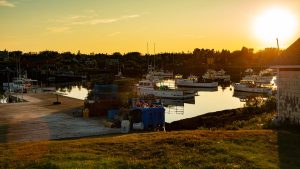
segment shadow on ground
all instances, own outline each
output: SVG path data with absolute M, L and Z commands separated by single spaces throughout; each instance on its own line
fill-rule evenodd
M 294 169 L 298 168 L 300 169 L 300 132 L 280 131 L 278 133 L 278 148 L 279 164 L 281 169 Z

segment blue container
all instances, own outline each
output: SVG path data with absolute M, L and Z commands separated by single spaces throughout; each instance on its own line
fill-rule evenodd
M 116 116 L 119 112 L 119 110 L 117 109 L 112 109 L 108 110 L 108 119 L 110 120 L 114 120 L 115 114 Z
M 142 108 L 142 120 L 145 129 L 150 128 L 155 128 L 160 125 L 161 126 L 163 126 L 165 122 L 165 109 L 163 108 Z

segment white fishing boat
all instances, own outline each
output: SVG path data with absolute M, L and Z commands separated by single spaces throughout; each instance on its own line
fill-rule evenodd
M 183 99 L 181 100 L 193 98 L 195 95 L 196 94 L 194 90 L 184 90 L 174 89 L 170 89 L 166 86 L 162 86 L 156 87 L 156 86 L 152 81 L 148 80 L 141 80 L 137 86 L 138 90 L 140 95 L 144 96 L 153 95 L 158 98 L 162 98 L 177 99 Z
M 246 69 L 245 72 L 245 76 L 241 79 L 244 80 L 252 80 L 256 83 L 263 84 L 270 84 L 274 83 L 274 78 L 276 77 L 276 73 L 273 69 L 269 69 L 261 70 L 258 74 L 254 74 L 254 73 L 253 69 Z
M 260 77 L 257 75 L 251 74 L 253 75 L 246 75 L 241 79 L 244 80 L 249 80 L 252 81 L 250 80 L 257 82 L 255 81 L 259 80 Z
M 197 76 L 194 76 L 193 75 L 189 76 L 187 79 L 177 78 L 175 80 L 175 82 L 178 87 L 186 87 L 203 88 L 217 88 L 218 86 L 218 82 L 206 82 L 204 81 L 200 82 Z
M 275 76 L 276 76 L 274 71 L 272 70 L 274 69 L 266 69 L 259 72 L 259 78 L 255 81 L 256 83 L 265 84 L 270 84 Z
M 226 73 L 222 68 L 220 71 L 216 71 L 212 69 L 208 69 L 207 72 L 201 77 L 205 80 L 219 81 L 223 81 L 227 82 L 230 81 L 230 75 L 226 75 Z
M 233 86 L 235 91 L 250 92 L 256 93 L 260 93 L 271 94 L 272 93 L 272 89 L 270 88 L 260 86 L 262 85 L 258 85 L 252 80 L 241 80 L 240 83 L 234 83 Z
M 146 74 L 146 78 L 147 80 L 156 81 L 164 80 L 168 79 L 172 79 L 173 77 L 173 72 L 167 72 L 160 70 L 158 71 L 154 69 L 150 64 L 148 67 L 148 73 Z

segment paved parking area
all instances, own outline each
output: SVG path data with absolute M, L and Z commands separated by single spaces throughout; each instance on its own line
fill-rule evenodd
M 29 102 L 22 103 L 0 104 L 0 142 L 12 142 L 33 141 L 57 139 L 91 136 L 109 134 L 120 133 L 120 129 L 105 128 L 99 118 L 91 118 L 73 117 L 71 113 L 83 107 L 83 101 L 81 100 L 60 96 L 59 97 L 59 101 L 63 103 L 60 105 L 55 105 L 51 104 L 56 100 L 56 95 L 48 93 L 41 93 L 37 94 L 24 94 L 23 98 Z

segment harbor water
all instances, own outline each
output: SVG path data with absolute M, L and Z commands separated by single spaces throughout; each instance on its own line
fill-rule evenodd
M 175 121 L 179 120 L 193 117 L 211 112 L 219 111 L 223 110 L 239 108 L 245 105 L 244 93 L 241 95 L 236 95 L 234 92 L 233 87 L 229 85 L 230 86 L 224 87 L 219 86 L 218 88 L 210 89 L 202 89 L 200 88 L 196 89 L 192 89 L 198 91 L 194 99 L 190 100 L 178 100 L 162 99 L 161 101 L 165 109 L 165 121 L 169 123 Z M 79 85 L 70 85 L 72 86 L 58 88 L 57 92 L 61 93 L 65 96 L 79 99 L 84 100 L 87 96 L 90 90 L 83 86 Z M 166 81 L 163 85 L 170 85 L 171 88 L 174 87 L 174 83 L 171 81 Z

